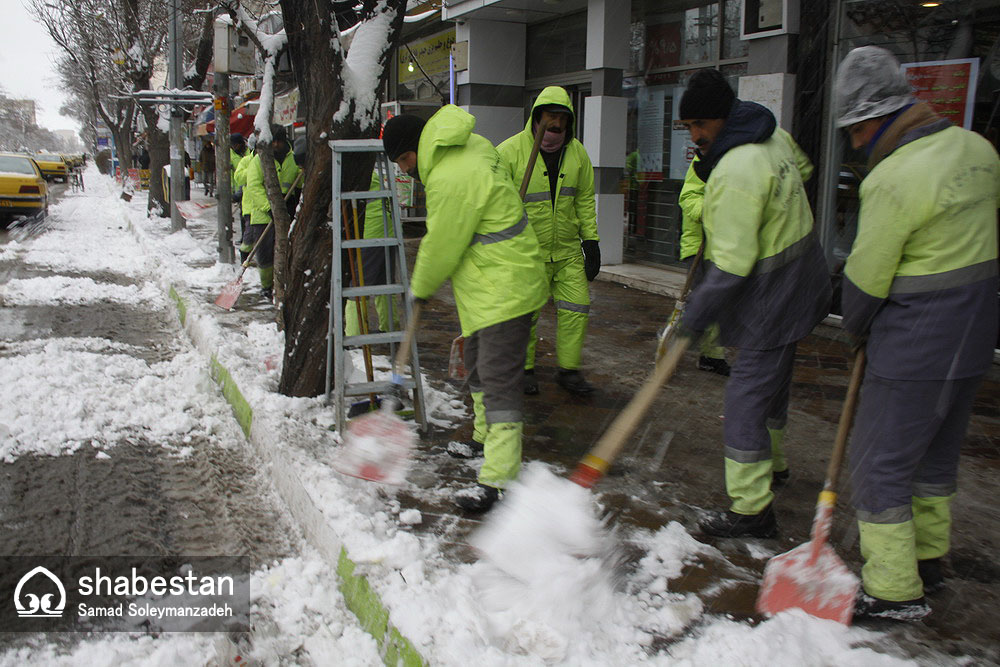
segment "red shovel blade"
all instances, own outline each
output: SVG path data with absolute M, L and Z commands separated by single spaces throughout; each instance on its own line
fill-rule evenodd
M 215 305 L 229 311 L 236 303 L 242 291 L 243 286 L 242 281 L 242 276 L 226 284 L 215 301 Z
M 808 542 L 788 552 L 772 558 L 766 566 L 756 605 L 757 611 L 765 615 L 770 616 L 791 608 L 798 608 L 815 617 L 827 619 L 849 625 L 852 619 L 859 582 L 856 576 L 851 573 L 829 544 L 822 544 L 815 559 L 813 542 Z
M 343 450 L 334 466 L 339 472 L 366 480 L 398 485 L 404 482 L 416 442 L 416 436 L 411 427 L 387 408 L 353 419 L 349 424 L 345 436 Z

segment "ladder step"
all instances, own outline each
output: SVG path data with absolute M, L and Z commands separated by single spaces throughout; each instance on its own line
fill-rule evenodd
M 340 193 L 340 198 L 348 200 L 359 200 L 382 199 L 387 199 L 392 197 L 392 190 L 386 190 L 352 191 Z
M 388 237 L 384 238 L 378 238 L 354 240 L 344 240 L 340 243 L 342 248 L 356 248 L 379 247 L 396 247 L 400 245 L 400 240 L 394 237 Z
M 402 285 L 397 283 L 395 284 L 366 286 L 360 287 L 345 287 L 342 291 L 342 296 L 350 298 L 392 294 L 402 294 L 406 292 L 406 288 Z
M 343 337 L 343 343 L 344 347 L 359 347 L 365 345 L 370 345 L 396 343 L 401 342 L 403 335 L 403 331 L 393 331 L 387 332 L 349 336 Z
M 374 381 L 376 382 L 353 383 L 345 384 L 343 388 L 343 396 L 360 396 L 362 395 L 384 393 L 398 386 L 390 381 Z M 403 388 L 409 390 L 414 387 L 414 383 L 412 379 L 406 378 L 402 384 Z

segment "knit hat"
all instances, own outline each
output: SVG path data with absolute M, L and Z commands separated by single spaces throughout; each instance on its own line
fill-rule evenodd
M 732 89 L 721 73 L 714 69 L 703 69 L 694 73 L 690 79 L 681 99 L 679 111 L 680 120 L 695 119 L 723 119 L 728 117 L 736 97 Z
M 426 121 L 412 114 L 400 114 L 389 119 L 385 124 L 382 137 L 384 150 L 391 161 L 395 161 L 403 154 L 410 151 L 417 151 L 420 136 Z
M 230 145 L 245 145 L 246 141 L 244 137 L 241 133 L 234 133 L 230 135 Z

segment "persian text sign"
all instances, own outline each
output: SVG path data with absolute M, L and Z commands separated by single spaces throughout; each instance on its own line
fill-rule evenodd
M 978 58 L 961 59 L 907 63 L 903 64 L 902 68 L 917 98 L 927 103 L 941 116 L 966 129 L 971 129 L 979 62 Z

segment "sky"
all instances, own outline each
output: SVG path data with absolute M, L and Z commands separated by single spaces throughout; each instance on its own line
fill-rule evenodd
M 36 122 L 40 126 L 53 131 L 62 129 L 79 130 L 80 125 L 76 120 L 59 114 L 59 109 L 65 101 L 54 64 L 58 49 L 41 24 L 35 22 L 29 14 L 22 0 L 0 0 L 3 18 L 0 22 L 0 84 L 8 96 L 18 99 L 34 99 L 36 103 Z

